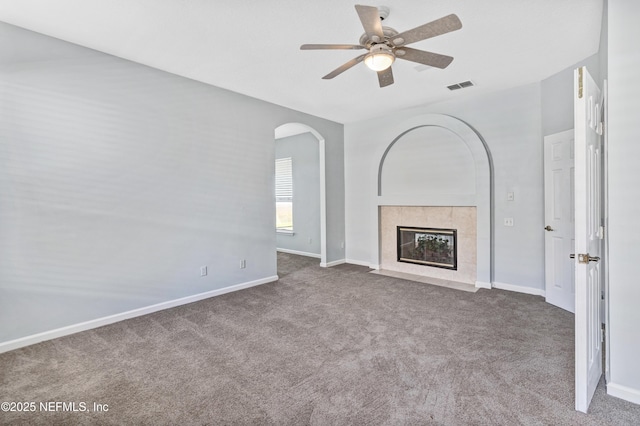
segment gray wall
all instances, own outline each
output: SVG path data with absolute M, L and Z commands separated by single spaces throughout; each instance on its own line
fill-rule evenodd
M 474 159 L 469 149 L 463 140 L 450 130 L 437 127 L 424 127 L 412 131 L 401 137 L 392 147 L 385 158 L 381 179 L 382 195 L 409 195 L 414 198 L 442 195 L 450 196 L 461 195 L 476 195 L 476 173 Z
M 573 129 L 574 125 L 574 101 L 573 97 L 574 83 L 574 70 L 579 67 L 586 66 L 591 75 L 601 88 L 603 79 L 601 76 L 600 53 L 587 58 L 546 79 L 541 82 L 542 122 L 542 135 L 545 136 L 568 130 Z
M 277 234 L 277 248 L 305 253 L 320 255 L 320 194 L 319 143 L 315 136 L 309 132 L 275 140 L 275 159 L 292 157 L 293 192 L 294 196 L 293 210 L 294 234 Z
M 274 197 L 274 128 L 289 122 L 303 123 L 317 130 L 326 139 L 327 209 L 329 219 L 327 237 L 328 261 L 343 259 L 344 221 L 343 154 L 343 125 L 335 123 L 153 69 L 0 23 L 0 343 L 7 341 L 183 297 L 245 283 L 273 278 L 276 274 L 276 249 Z M 202 265 L 208 265 L 208 276 L 199 277 Z M 239 269 L 240 259 L 246 259 L 247 269 Z
M 640 157 L 640 145 L 638 141 L 640 130 L 640 81 L 637 76 L 640 65 L 640 52 L 637 41 L 640 37 L 640 28 L 636 20 L 640 15 L 640 2 L 610 0 L 608 12 L 608 70 L 609 92 L 608 164 L 609 168 L 609 293 L 610 321 L 607 329 L 610 335 L 611 380 L 607 388 L 610 393 L 640 403 L 640 364 L 637 359 L 640 352 L 640 333 L 637 328 L 640 323 L 640 286 L 637 281 L 640 276 L 640 247 L 638 243 L 640 232 L 640 171 L 638 164 Z

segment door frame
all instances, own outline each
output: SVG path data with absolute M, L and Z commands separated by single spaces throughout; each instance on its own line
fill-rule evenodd
M 609 242 L 608 233 L 609 225 L 608 202 L 608 97 L 608 81 L 606 78 L 603 82 L 601 107 L 602 109 L 602 154 L 603 158 L 602 171 L 603 176 L 602 201 L 603 205 L 602 218 L 604 229 L 603 247 L 602 248 L 603 260 L 602 264 L 603 270 L 603 290 L 604 300 L 602 301 L 603 309 L 602 320 L 605 326 L 605 330 L 604 335 L 605 339 L 604 356 L 604 366 L 605 384 L 610 383 L 610 351 L 609 314 Z

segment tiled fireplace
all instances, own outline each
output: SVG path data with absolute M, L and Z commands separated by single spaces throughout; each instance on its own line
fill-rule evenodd
M 476 255 L 477 248 L 476 233 L 477 222 L 476 215 L 476 207 L 388 206 L 380 206 L 380 268 L 386 270 L 400 272 L 452 281 L 475 284 L 477 264 Z

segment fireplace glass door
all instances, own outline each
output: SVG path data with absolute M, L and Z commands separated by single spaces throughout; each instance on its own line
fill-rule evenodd
M 448 269 L 457 270 L 457 249 L 456 245 L 457 233 L 455 229 L 424 228 L 397 226 L 397 249 L 398 261 Z

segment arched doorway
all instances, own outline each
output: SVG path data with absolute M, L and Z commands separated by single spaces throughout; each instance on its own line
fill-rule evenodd
M 309 133 L 318 142 L 318 160 L 319 174 L 318 172 L 319 200 L 318 206 L 319 212 L 320 258 L 320 266 L 327 267 L 326 220 L 326 193 L 325 162 L 325 139 L 317 130 L 303 123 L 292 122 L 283 124 L 277 127 L 274 132 L 274 139 L 276 140 Z

